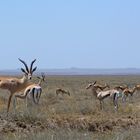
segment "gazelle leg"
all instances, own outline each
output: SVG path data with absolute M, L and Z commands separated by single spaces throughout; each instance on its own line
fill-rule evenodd
M 32 98 L 31 102 L 32 100 L 32 105 L 37 103 L 36 102 L 35 92 L 34 91 L 31 95 L 33 96 L 31 96 Z
M 100 108 L 102 111 L 102 101 L 100 99 Z
M 10 95 L 8 101 L 7 110 L 7 114 L 8 114 L 10 106 L 11 101 L 13 94 L 14 93 L 10 93 Z
M 118 100 L 119 96 L 118 98 L 117 94 L 118 93 L 114 94 L 113 102 L 114 104 L 115 110 L 118 110 Z
M 40 91 L 38 94 L 37 92 L 37 98 L 36 96 L 37 102 L 38 105 L 40 99 L 41 93 Z
M 115 104 L 115 110 L 118 110 L 118 99 L 117 96 L 114 102 L 115 102 L 114 106 Z
M 13 104 L 14 111 L 16 114 L 16 109 L 17 99 L 14 95 Z
M 130 102 L 133 103 L 133 95 L 131 94 L 129 98 Z
M 27 100 L 27 93 L 25 92 L 24 94 L 16 95 L 15 96 L 16 100 L 18 99 L 16 98 L 25 99 L 26 98 Z
M 102 100 L 102 110 L 104 110 L 104 100 Z
M 38 104 L 38 102 L 39 98 L 38 100 L 39 94 L 40 92 L 34 88 L 33 89 L 31 93 L 30 91 L 30 94 L 32 98 L 32 104 Z
M 123 94 L 122 101 L 125 102 L 126 102 L 127 95 Z
M 38 104 L 41 96 L 42 90 L 40 90 L 40 91 L 37 95 L 37 102 Z
M 133 104 L 133 94 L 131 97 L 131 98 Z
M 28 98 L 27 96 L 25 100 L 26 108 L 28 108 Z
M 123 104 L 125 102 L 125 98 L 124 100 L 125 96 L 126 95 L 122 94 L 122 102 Z

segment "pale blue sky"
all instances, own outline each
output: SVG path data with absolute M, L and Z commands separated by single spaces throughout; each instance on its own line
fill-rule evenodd
M 20 67 L 21 65 L 17 58 L 21 58 L 25 60 L 29 63 L 32 59 L 37 58 L 37 64 L 38 68 L 68 68 L 72 67 L 85 68 L 125 68 L 129 67 L 140 68 L 140 0 L 2 0 L 0 3 L 0 48 L 1 52 L 0 59 L 0 69 L 15 69 Z

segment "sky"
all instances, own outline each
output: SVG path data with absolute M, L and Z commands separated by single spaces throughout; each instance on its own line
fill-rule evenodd
M 18 61 L 18 57 L 24 60 L 29 64 L 35 57 L 37 59 L 36 64 L 40 69 L 45 68 L 45 69 L 58 68 L 129 68 L 140 68 L 140 0 L 68 0 L 0 0 L 0 48 L 1 52 L 0 59 L 0 69 L 18 69 L 23 65 Z

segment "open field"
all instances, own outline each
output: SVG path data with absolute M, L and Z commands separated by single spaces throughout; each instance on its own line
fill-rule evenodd
M 126 103 L 122 103 L 120 99 L 119 104 L 119 108 L 118 112 L 115 111 L 112 103 L 109 99 L 105 99 L 105 108 L 102 112 L 99 108 L 99 102 L 93 96 L 91 90 L 86 90 L 85 88 L 87 84 L 96 80 L 102 84 L 107 83 L 113 88 L 114 86 L 122 84 L 126 84 L 132 87 L 136 84 L 140 84 L 140 76 L 47 76 L 47 80 L 48 84 L 43 83 L 43 92 L 38 106 L 32 105 L 26 109 L 25 100 L 18 99 L 17 109 L 15 113 L 11 103 L 10 113 L 8 118 L 5 117 L 8 93 L 4 91 L 0 90 L 0 133 L 1 137 L 7 139 L 9 138 L 18 139 L 21 137 L 28 138 L 32 139 L 33 134 L 40 134 L 40 136 L 44 137 L 48 136 L 48 138 L 52 139 L 52 134 L 60 136 L 64 135 L 65 139 L 66 134 L 64 130 L 66 130 L 70 133 L 67 135 L 72 135 L 76 136 L 81 139 L 79 135 L 75 132 L 87 132 L 90 140 L 91 133 L 111 133 L 116 131 L 125 130 L 132 130 L 140 127 L 140 92 L 136 92 L 134 95 L 133 102 L 127 101 Z M 62 88 L 70 91 L 71 96 L 65 95 L 60 95 L 56 96 L 55 90 L 58 88 Z M 37 83 L 38 79 L 34 76 L 33 82 Z M 39 136 L 35 138 L 39 139 Z

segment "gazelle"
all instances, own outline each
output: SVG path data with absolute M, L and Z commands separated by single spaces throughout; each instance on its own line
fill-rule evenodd
M 67 90 L 65 90 L 61 88 L 57 88 L 56 91 L 56 95 L 58 96 L 60 94 L 64 95 L 65 94 L 69 95 L 70 97 L 70 92 Z
M 130 94 L 131 98 L 131 100 L 134 93 L 138 88 L 137 84 L 136 86 L 135 86 L 131 89 L 127 88 L 123 90 L 123 101 L 126 101 L 126 96 L 127 98 Z
M 24 93 L 19 95 L 20 94 L 16 95 L 15 94 L 14 107 L 16 107 L 16 103 L 15 102 L 16 98 L 26 99 L 26 107 L 29 99 L 30 100 L 35 104 L 38 104 L 41 96 L 42 91 L 42 87 L 41 86 L 42 82 L 46 82 L 45 77 L 45 76 L 42 72 L 41 77 L 37 77 L 39 80 L 38 84 L 32 84 L 27 87 L 24 91 Z
M 102 91 L 98 92 L 97 95 L 97 99 L 99 99 L 100 103 L 100 107 L 102 110 L 103 106 L 103 100 L 108 97 L 113 97 L 113 102 L 116 110 L 117 107 L 118 109 L 117 99 L 115 97 L 119 98 L 117 97 L 121 96 L 121 94 L 118 90 L 114 89 L 110 89 L 112 90 Z M 96 90 L 95 92 L 97 92 Z
M 96 80 L 94 83 L 90 84 L 86 87 L 86 89 L 90 89 L 91 87 L 94 96 L 100 101 L 100 108 L 103 109 L 103 100 L 108 97 L 111 96 L 109 97 L 113 96 L 114 97 L 115 94 L 117 94 L 118 96 L 119 92 L 119 91 L 115 89 L 113 89 L 105 91 L 99 91 L 101 92 L 97 91 L 99 87 L 100 90 L 100 87 L 98 86 L 96 86 Z M 113 101 L 115 108 L 117 107 L 115 103 L 115 99 L 113 98 Z
M 105 84 L 104 86 L 97 84 L 97 81 L 96 81 L 93 83 L 87 84 L 89 85 L 85 88 L 87 89 L 91 89 L 94 96 L 97 97 L 97 95 L 94 91 L 98 89 L 102 90 L 101 91 L 105 89 L 106 88 L 110 88 L 109 85 Z
M 10 105 L 11 101 L 12 98 L 15 93 L 19 92 L 24 89 L 29 85 L 29 81 L 32 77 L 33 72 L 35 71 L 37 67 L 33 68 L 33 65 L 36 60 L 36 59 L 31 62 L 30 69 L 27 65 L 23 60 L 19 59 L 20 62 L 24 64 L 25 68 L 26 69 L 21 68 L 21 70 L 24 74 L 22 78 L 18 79 L 20 78 L 8 77 L 0 77 L 0 88 L 6 90 L 8 90 L 10 93 L 9 100 L 8 98 L 7 112 L 9 112 Z

